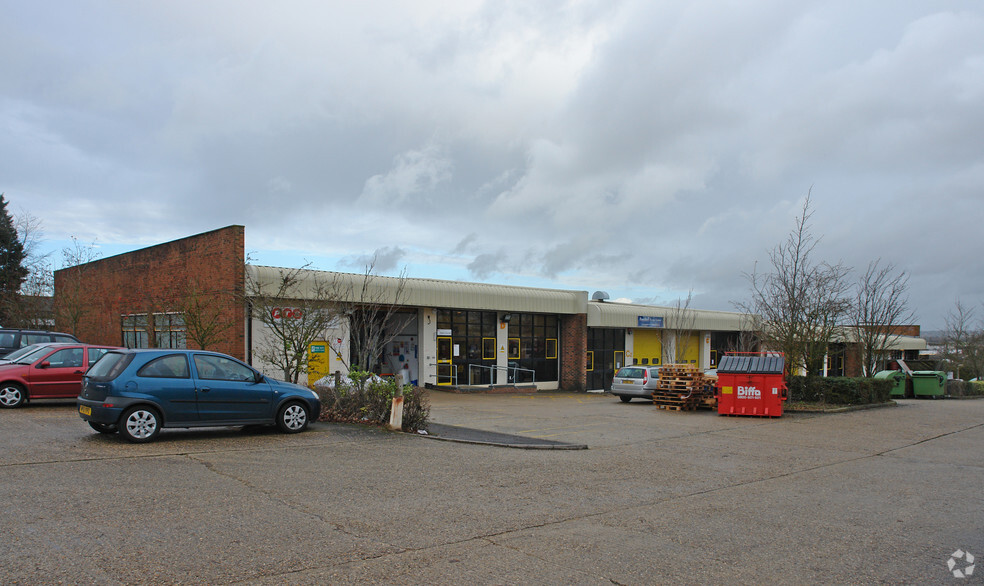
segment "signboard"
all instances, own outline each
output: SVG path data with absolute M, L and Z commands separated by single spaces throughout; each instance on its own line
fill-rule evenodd
M 437 336 L 441 336 L 444 337 L 448 336 L 452 336 L 453 331 L 450 329 L 438 329 L 437 332 Z
M 638 327 L 643 328 L 664 328 L 664 317 L 648 316 L 638 316 Z

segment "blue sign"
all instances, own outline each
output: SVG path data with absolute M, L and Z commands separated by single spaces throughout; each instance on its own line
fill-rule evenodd
M 648 316 L 638 316 L 638 327 L 643 328 L 663 328 L 664 322 L 664 317 Z

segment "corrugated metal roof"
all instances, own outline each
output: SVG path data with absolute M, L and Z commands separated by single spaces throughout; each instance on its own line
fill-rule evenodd
M 718 373 L 763 374 L 783 374 L 785 363 L 784 357 L 773 355 L 760 356 L 738 355 L 726 355 L 720 359 L 717 370 Z
M 689 309 L 682 311 L 678 308 L 592 301 L 587 304 L 587 317 L 588 327 L 630 328 L 639 328 L 639 317 L 663 318 L 663 329 L 681 329 L 699 331 L 739 331 L 747 327 L 751 316 L 742 313 Z
M 430 279 L 406 278 L 400 306 L 490 310 L 538 313 L 573 314 L 584 313 L 588 296 L 587 292 L 522 287 Z M 278 284 L 285 274 L 296 274 L 299 283 L 295 294 L 300 298 L 313 298 L 318 296 L 320 291 L 331 290 L 335 298 L 355 303 L 364 298 L 378 299 L 384 303 L 393 303 L 402 279 L 396 277 L 372 276 L 369 282 L 370 287 L 365 298 L 360 294 L 365 281 L 365 274 L 357 274 L 248 265 L 249 277 L 269 291 Z

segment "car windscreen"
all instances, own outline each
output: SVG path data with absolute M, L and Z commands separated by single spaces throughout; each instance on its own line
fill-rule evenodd
M 638 368 L 626 367 L 621 369 L 616 373 L 615 377 L 632 378 L 644 378 L 645 368 Z
M 46 346 L 37 344 L 33 344 L 14 351 L 4 357 L 4 360 L 14 362 L 24 357 L 25 358 L 34 353 L 44 349 Z
M 115 379 L 126 367 L 134 359 L 134 354 L 125 354 L 117 352 L 108 352 L 101 358 L 86 372 L 86 376 L 90 379 L 97 381 L 107 381 Z

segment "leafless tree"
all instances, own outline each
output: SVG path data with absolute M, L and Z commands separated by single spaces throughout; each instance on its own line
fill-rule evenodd
M 697 313 L 690 307 L 693 293 L 692 289 L 685 300 L 679 298 L 666 314 L 667 322 L 664 327 L 674 332 L 674 340 L 672 346 L 663 345 L 663 364 L 671 363 L 678 364 L 686 363 L 687 359 L 699 345 L 699 337 L 696 329 Z
M 974 308 L 964 304 L 958 299 L 946 318 L 943 339 L 944 348 L 942 354 L 946 366 L 953 370 L 955 377 L 967 379 L 979 379 L 984 376 L 984 323 L 975 316 Z
M 257 358 L 281 370 L 285 380 L 297 382 L 301 373 L 308 369 L 308 347 L 313 342 L 324 338 L 327 331 L 338 323 L 340 312 L 338 297 L 338 280 L 324 273 L 308 270 L 306 266 L 298 269 L 277 269 L 278 277 L 271 283 L 255 277 L 253 272 L 247 270 L 244 294 L 252 317 L 261 323 L 267 335 L 260 337 L 255 352 Z
M 808 193 L 793 229 L 784 241 L 768 253 L 772 271 L 764 274 L 754 271 L 746 276 L 751 288 L 751 301 L 735 304 L 740 310 L 761 316 L 764 322 L 761 334 L 764 345 L 769 349 L 781 351 L 787 356 L 786 362 L 792 370 L 798 363 L 809 375 L 820 372 L 833 331 L 841 324 L 849 306 L 846 296 L 848 288 L 846 280 L 849 269 L 838 263 L 834 265 L 814 261 L 813 253 L 819 241 L 812 233 L 809 222 L 812 215 L 810 194 Z
M 908 306 L 907 288 L 908 278 L 905 272 L 899 272 L 892 263 L 881 267 L 879 259 L 870 263 L 866 271 L 855 286 L 855 292 L 852 310 L 853 316 L 853 328 L 860 350 L 863 375 L 870 377 L 883 368 L 890 349 L 899 336 L 899 327 L 913 322 L 914 315 Z
M 62 249 L 62 265 L 63 269 L 61 282 L 55 293 L 55 316 L 58 327 L 77 335 L 81 325 L 88 314 L 92 303 L 90 290 L 86 287 L 84 278 L 89 263 L 98 259 L 99 255 L 95 248 L 94 244 L 83 244 L 77 238 L 72 236 L 72 245 Z
M 191 279 L 182 286 L 178 300 L 185 324 L 187 341 L 196 344 L 198 348 L 205 350 L 225 342 L 228 334 L 235 322 L 232 318 L 224 309 L 224 303 L 220 300 L 225 296 L 225 292 L 215 291 L 205 283 L 197 279 Z
M 405 269 L 396 277 L 382 277 L 375 274 L 376 257 L 374 256 L 358 279 L 346 281 L 340 279 L 336 297 L 343 302 L 340 307 L 347 318 L 351 348 L 351 364 L 337 344 L 332 344 L 332 348 L 348 368 L 357 368 L 368 371 L 374 371 L 385 347 L 404 330 L 414 316 L 399 311 L 407 296 L 407 278 Z

